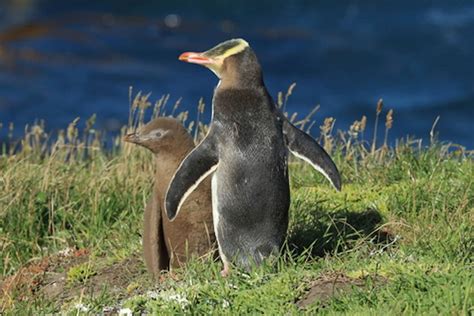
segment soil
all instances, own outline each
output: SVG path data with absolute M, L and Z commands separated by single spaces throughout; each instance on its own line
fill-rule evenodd
M 355 288 L 363 288 L 368 286 L 368 277 L 364 278 L 352 278 L 348 277 L 343 274 L 337 274 L 333 275 L 323 275 L 309 283 L 309 288 L 306 293 L 296 304 L 299 308 L 304 309 L 313 304 L 319 302 L 321 308 L 324 308 L 327 302 L 333 298 L 337 297 L 350 292 Z M 381 276 L 377 275 L 375 276 L 370 276 L 372 286 L 380 286 L 387 283 L 388 280 Z
M 118 298 L 128 296 L 135 290 L 129 286 L 138 280 L 148 278 L 141 256 L 136 256 L 122 260 L 101 268 L 97 268 L 96 273 L 83 282 L 72 282 L 67 280 L 67 273 L 69 269 L 89 261 L 90 257 L 88 249 L 80 249 L 67 251 L 56 255 L 46 257 L 28 264 L 15 274 L 0 281 L 0 312 L 8 307 L 13 301 L 29 301 L 43 298 L 56 303 L 60 306 L 81 295 L 96 295 L 105 289 L 110 294 Z M 95 261 L 101 261 L 97 257 Z

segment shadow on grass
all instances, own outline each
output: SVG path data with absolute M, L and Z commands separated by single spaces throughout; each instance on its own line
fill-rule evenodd
M 371 209 L 361 212 L 357 212 L 346 210 L 328 212 L 320 209 L 309 211 L 302 211 L 295 215 L 291 223 L 288 238 L 288 245 L 290 250 L 293 254 L 298 255 L 308 251 L 314 256 L 323 256 L 328 253 L 335 253 L 353 248 L 360 239 L 369 241 L 375 244 L 387 244 L 393 241 L 392 235 L 380 227 L 383 223 L 383 219 L 378 210 Z

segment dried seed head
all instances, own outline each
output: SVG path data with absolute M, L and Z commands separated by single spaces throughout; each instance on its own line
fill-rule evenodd
M 137 108 L 143 111 L 147 108 L 151 106 L 151 102 L 149 101 L 148 100 L 151 94 L 151 93 L 144 95 L 140 94 L 142 93 L 140 91 L 135 97 L 132 104 L 132 110 L 134 110 Z
M 66 136 L 68 141 L 73 142 L 71 141 L 75 140 L 78 135 L 77 124 L 79 120 L 79 117 L 78 117 L 72 121 L 68 126 Z
M 43 134 L 43 128 L 39 125 L 33 125 L 31 129 L 31 132 L 33 135 L 40 136 Z
M 393 109 L 390 109 L 387 114 L 386 117 L 386 121 L 385 125 L 387 129 L 391 129 L 393 124 Z
M 96 121 L 96 114 L 93 114 L 88 120 L 87 118 L 85 130 L 91 130 L 94 125 Z
M 361 125 L 360 121 L 358 121 L 356 120 L 350 127 L 349 131 L 349 135 L 354 138 L 357 138 L 358 134 L 360 130 L 360 125 Z
M 141 96 L 141 91 L 139 91 L 133 100 L 132 104 L 131 105 L 131 110 L 134 111 L 135 111 L 138 106 L 138 103 Z
M 174 114 L 176 110 L 177 110 L 180 105 L 182 98 L 179 98 L 175 103 L 173 107 L 172 112 Z
M 320 126 L 321 130 L 321 131 L 323 134 L 327 134 L 331 131 L 334 120 L 334 118 L 330 117 L 327 118 L 326 117 L 322 126 Z
M 189 116 L 189 112 L 187 111 L 183 111 L 185 112 L 181 112 L 177 117 L 183 124 L 185 123 Z
M 361 125 L 360 121 L 356 121 L 358 120 L 354 121 L 352 125 L 350 127 L 350 131 L 355 132 L 361 131 L 360 130 L 360 123 Z
M 383 104 L 383 99 L 379 99 L 378 103 L 377 104 L 376 111 L 377 115 L 380 114 L 381 110 L 382 112 Z
M 140 98 L 139 106 L 140 110 L 144 110 L 151 106 L 151 102 L 148 100 L 151 94 L 150 92 L 149 94 L 145 95 Z
M 286 94 L 285 99 L 286 101 L 290 95 L 291 96 L 293 91 L 296 86 L 296 83 L 292 83 L 289 87 Z
M 365 130 L 367 121 L 367 117 L 365 115 L 363 116 L 362 117 L 360 121 L 360 130 L 363 132 Z
M 278 100 L 277 102 L 279 107 L 282 107 L 283 103 L 283 96 L 282 92 L 278 92 Z

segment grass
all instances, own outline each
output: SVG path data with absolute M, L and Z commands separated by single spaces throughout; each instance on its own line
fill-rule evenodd
M 320 127 L 320 141 L 331 154 L 343 174 L 343 191 L 338 193 L 311 167 L 293 159 L 290 164 L 291 198 L 289 237 L 282 256 L 275 262 L 248 272 L 236 270 L 226 279 L 220 277 L 221 264 L 209 258 L 195 259 L 186 268 L 163 274 L 161 282 L 155 285 L 146 274 L 140 257 L 142 213 L 152 185 L 153 164 L 148 151 L 121 142 L 119 135 L 107 149 L 103 144 L 104 136 L 94 129 L 94 117 L 88 120 L 80 134 L 77 120 L 53 138 L 40 123 L 26 128 L 24 137 L 16 143 L 3 144 L 0 164 L 0 267 L 3 277 L 1 311 L 6 314 L 84 313 L 100 313 L 128 308 L 132 311 L 159 314 L 253 314 L 257 313 L 274 314 L 442 314 L 466 315 L 474 312 L 473 256 L 474 248 L 473 153 L 462 148 L 436 142 L 434 135 L 427 146 L 418 140 L 404 139 L 389 147 L 386 140 L 393 121 L 393 112 L 387 112 L 383 145 L 366 141 L 365 136 L 376 141 L 376 135 L 363 135 L 367 121 L 364 116 L 345 132 L 333 131 L 334 119 L 328 117 Z M 24 277 L 46 257 L 50 268 L 56 261 L 54 273 L 68 277 L 63 291 L 71 294 L 58 300 L 43 290 L 48 276 L 34 274 L 33 286 L 8 286 L 8 280 Z M 148 107 L 155 115 L 176 114 L 179 104 L 167 110 L 167 96 L 152 104 L 148 95 L 139 95 L 132 100 L 129 130 L 142 122 Z M 196 139 L 202 137 L 207 128 L 198 120 L 189 122 L 188 113 L 182 113 L 178 116 L 191 128 L 197 125 Z M 87 249 L 87 259 L 81 261 L 80 255 L 53 259 L 64 249 Z M 300 120 L 293 114 L 292 120 L 305 130 L 315 125 L 311 116 Z M 279 104 L 284 108 L 294 86 L 284 95 L 278 95 Z M 376 108 L 377 117 L 383 113 L 383 101 Z M 202 114 L 205 105 L 200 101 L 198 113 Z M 311 294 L 327 287 L 327 293 Z M 339 290 L 335 284 L 345 284 Z

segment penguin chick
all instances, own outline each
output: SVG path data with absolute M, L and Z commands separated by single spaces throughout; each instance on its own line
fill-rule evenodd
M 183 216 L 179 216 L 171 223 L 165 214 L 163 206 L 166 190 L 172 177 L 183 159 L 194 147 L 193 139 L 177 119 L 160 117 L 153 120 L 140 128 L 137 132 L 126 135 L 124 141 L 136 144 L 147 148 L 155 155 L 156 171 L 153 193 L 149 200 L 144 213 L 143 251 L 147 270 L 157 278 L 161 270 L 171 267 L 178 267 L 185 263 L 192 256 L 201 256 L 212 251 L 215 238 L 213 230 L 211 200 L 210 179 L 206 180 L 200 184 L 182 207 Z

